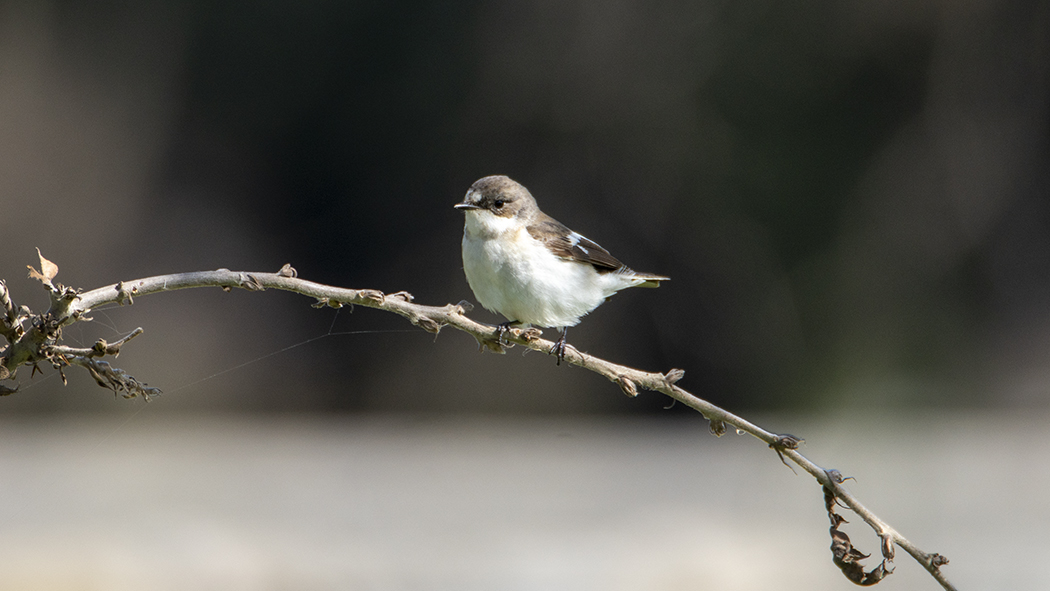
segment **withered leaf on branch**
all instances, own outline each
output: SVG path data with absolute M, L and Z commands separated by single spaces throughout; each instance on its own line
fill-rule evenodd
M 112 390 L 115 394 L 120 394 L 125 398 L 133 398 L 141 396 L 144 400 L 149 401 L 151 397 L 156 396 L 162 393 L 159 388 L 150 387 L 129 375 L 123 370 L 112 366 L 107 362 L 93 359 L 88 357 L 74 356 L 67 361 L 86 368 L 99 386 Z
M 847 534 L 838 529 L 846 520 L 834 511 L 837 504 L 835 493 L 828 487 L 824 485 L 823 489 L 826 507 L 831 524 L 829 530 L 832 541 L 831 548 L 834 563 L 848 579 L 857 585 L 866 586 L 874 585 L 893 572 L 893 568 L 887 566 L 893 555 L 892 547 L 887 551 L 885 547 L 889 543 L 887 538 L 883 538 L 883 553 L 885 557 L 879 565 L 869 572 L 865 572 L 860 561 L 871 556 L 856 549 L 852 544 Z
M 54 288 L 52 281 L 58 272 L 58 266 L 43 256 L 39 248 L 37 248 L 41 269 L 38 271 L 30 265 L 26 265 L 29 270 L 29 277 L 39 281 L 45 285 Z

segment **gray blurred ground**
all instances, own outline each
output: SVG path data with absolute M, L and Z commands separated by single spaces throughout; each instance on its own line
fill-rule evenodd
M 756 440 L 731 434 L 714 439 L 701 419 L 426 418 L 398 415 L 364 415 L 321 418 L 167 413 L 162 400 L 149 405 L 121 404 L 109 415 L 3 419 L 0 426 L 0 589 L 366 589 L 535 590 L 854 589 L 831 565 L 820 488 L 807 476 L 795 476 Z M 855 413 L 816 421 L 784 416 L 763 417 L 761 425 L 806 436 L 805 452 L 817 462 L 857 477 L 849 486 L 873 510 L 926 550 L 941 552 L 952 560 L 946 571 L 960 589 L 1044 589 L 1050 471 L 1046 413 L 869 418 Z M 894 573 L 881 589 L 935 589 L 935 583 L 903 552 Z M 861 527 L 847 529 L 861 549 L 874 550 L 875 539 Z

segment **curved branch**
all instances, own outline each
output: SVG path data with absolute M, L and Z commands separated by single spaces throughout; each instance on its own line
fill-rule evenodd
M 17 356 L 5 349 L 4 366 L 16 357 L 29 364 L 51 358 L 48 353 L 77 354 L 74 363 L 95 369 L 93 375 L 98 374 L 97 363 L 83 353 L 106 354 L 106 343 L 85 351 L 69 350 L 52 345 L 39 346 L 50 338 L 49 333 L 26 340 L 35 331 L 57 330 L 86 317 L 90 311 L 104 305 L 133 303 L 133 298 L 168 291 L 200 287 L 239 288 L 251 291 L 278 289 L 316 298 L 315 307 L 358 305 L 399 314 L 424 330 L 436 334 L 446 325 L 474 336 L 480 345 L 501 354 L 510 343 L 547 353 L 555 344 L 541 338 L 538 330 L 512 328 L 502 333 L 500 327 L 475 321 L 464 315 L 473 308 L 468 302 L 438 307 L 415 304 L 407 291 L 388 294 L 375 290 L 337 288 L 297 278 L 294 269 L 287 265 L 277 273 L 232 271 L 225 269 L 157 276 L 119 283 L 65 297 L 53 297 L 51 310 L 34 321 L 33 326 L 18 342 L 38 343 L 36 351 L 23 351 Z M 824 470 L 797 451 L 799 439 L 792 436 L 774 434 L 675 385 L 685 375 L 683 370 L 673 369 L 665 373 L 647 372 L 611 362 L 579 351 L 570 345 L 565 348 L 565 361 L 603 376 L 615 383 L 630 397 L 637 396 L 639 388 L 661 393 L 699 412 L 710 421 L 712 433 L 719 436 L 725 433 L 728 425 L 757 438 L 813 476 L 824 488 L 826 497 L 850 509 L 862 518 L 881 539 L 884 562 L 893 560 L 893 546 L 899 546 L 912 556 L 947 590 L 956 589 L 939 570 L 948 560 L 938 554 L 924 552 L 869 510 L 842 485 L 843 477 L 835 470 Z M 5 305 L 8 317 L 13 317 L 13 305 Z M 863 554 L 853 550 L 852 559 L 864 558 Z M 137 332 L 121 340 L 121 345 Z M 833 533 L 838 524 L 833 517 Z M 7 348 L 16 349 L 17 341 Z M 1 284 L 0 295 L 5 295 Z

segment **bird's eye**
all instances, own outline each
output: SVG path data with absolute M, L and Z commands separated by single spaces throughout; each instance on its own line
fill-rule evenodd
M 499 209 L 503 207 L 505 203 L 504 200 L 498 199 L 493 202 L 493 206 L 497 209 Z

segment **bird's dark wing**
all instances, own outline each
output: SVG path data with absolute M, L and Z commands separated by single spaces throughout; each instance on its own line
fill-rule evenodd
M 557 256 L 562 258 L 592 265 L 599 271 L 614 271 L 624 268 L 623 264 L 598 244 L 587 238 L 572 231 L 561 223 L 543 214 L 540 218 L 528 226 L 528 230 L 531 236 L 543 243 Z

